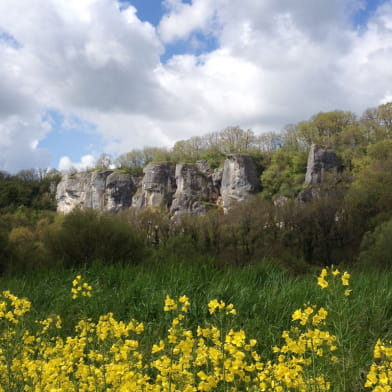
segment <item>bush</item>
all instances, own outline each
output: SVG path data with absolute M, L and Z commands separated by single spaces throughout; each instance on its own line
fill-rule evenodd
M 63 223 L 58 224 L 54 224 L 49 227 L 44 239 L 45 245 L 56 259 L 63 261 L 66 266 L 75 266 L 88 264 L 95 260 L 105 263 L 115 262 L 136 263 L 142 259 L 145 248 L 143 239 L 141 235 L 118 216 L 100 213 L 96 211 L 92 210 L 81 211 L 77 210 L 64 217 Z
M 361 251 L 359 258 L 360 263 L 367 266 L 372 265 L 378 266 L 384 268 L 392 268 L 392 218 L 390 220 L 381 224 L 372 232 L 365 235 L 361 245 Z

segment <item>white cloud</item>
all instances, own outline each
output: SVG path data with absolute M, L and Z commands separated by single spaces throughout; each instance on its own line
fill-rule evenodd
M 50 153 L 46 150 L 37 148 L 37 139 L 43 139 L 49 129 L 47 124 L 42 121 L 39 117 L 30 116 L 26 115 L 22 118 L 14 114 L 0 120 L 0 170 L 15 172 L 23 169 L 38 168 L 47 168 L 50 160 Z
M 116 0 L 2 0 L 0 4 L 0 30 L 9 38 L 0 40 L 0 169 L 11 170 L 49 164 L 49 153 L 38 149 L 37 145 L 52 129 L 43 119 L 49 108 L 61 113 L 67 118 L 79 118 L 81 123 L 92 124 L 106 143 L 106 152 L 116 154 L 147 145 L 169 145 L 178 140 L 236 125 L 252 128 L 256 131 L 279 130 L 286 124 L 302 120 L 319 111 L 338 109 L 360 111 L 390 99 L 392 75 L 392 0 L 386 1 L 369 21 L 368 26 L 359 29 L 350 21 L 350 13 L 364 5 L 358 0 L 193 0 L 190 4 L 177 0 L 165 0 L 167 12 L 157 28 L 138 19 L 135 8 L 131 7 L 121 11 Z M 185 45 L 198 45 L 201 38 L 212 36 L 216 39 L 217 49 L 197 56 L 190 54 L 173 56 L 164 64 L 159 62 L 166 45 L 182 40 Z M 65 151 L 60 167 L 80 166 L 88 161 L 72 162 Z
M 188 39 L 192 33 L 198 30 L 216 34 L 216 30 L 219 25 L 218 21 L 216 19 L 216 14 L 218 7 L 224 2 L 221 0 L 193 0 L 192 4 L 182 3 L 182 0 L 166 0 L 164 3 L 168 11 L 167 15 L 164 15 L 159 25 L 158 29 L 161 38 L 166 44 L 178 40 Z
M 94 167 L 96 159 L 91 155 L 85 155 L 81 157 L 80 161 L 76 162 L 74 162 L 67 156 L 62 156 L 59 162 L 58 170 L 63 171 L 67 171 L 71 169 L 75 169 L 79 171 L 88 169 Z

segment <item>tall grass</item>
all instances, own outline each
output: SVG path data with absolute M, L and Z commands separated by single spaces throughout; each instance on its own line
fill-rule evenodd
M 267 359 L 271 356 L 271 347 L 282 344 L 281 332 L 290 328 L 292 312 L 307 303 L 323 306 L 334 300 L 315 284 L 318 271 L 294 277 L 270 260 L 243 267 L 219 266 L 212 260 L 197 259 L 192 261 L 175 260 L 151 262 L 139 265 L 103 265 L 96 263 L 88 268 L 72 269 L 55 269 L 35 272 L 29 275 L 7 276 L 0 278 L 0 291 L 8 290 L 20 297 L 27 297 L 32 303 L 32 309 L 25 319 L 26 326 L 32 329 L 37 328 L 35 320 L 45 318 L 53 314 L 61 314 L 64 325 L 62 331 L 64 335 L 71 334 L 78 319 L 89 317 L 96 321 L 100 315 L 113 312 L 117 320 L 128 320 L 134 318 L 144 323 L 147 332 L 143 335 L 144 343 L 151 346 L 167 333 L 167 316 L 162 308 L 166 293 L 175 298 L 185 294 L 192 300 L 188 320 L 194 325 L 201 325 L 210 318 L 206 305 L 210 300 L 217 298 L 235 305 L 238 315 L 233 321 L 233 328 L 245 330 L 248 336 L 258 340 L 257 350 Z M 378 338 L 389 340 L 392 335 L 392 272 L 354 271 L 352 273 L 352 294 L 344 306 L 336 306 L 330 316 L 330 321 L 334 328 L 339 331 L 338 337 L 345 348 L 344 385 L 332 386 L 332 390 L 361 390 L 364 383 L 364 377 L 372 361 L 372 349 Z M 70 292 L 71 282 L 79 272 L 93 286 L 93 297 L 73 302 Z

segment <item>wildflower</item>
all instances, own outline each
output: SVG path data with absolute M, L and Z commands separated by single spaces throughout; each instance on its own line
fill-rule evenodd
M 212 299 L 208 304 L 209 312 L 210 314 L 214 314 L 216 310 L 225 308 L 225 304 L 223 301 L 219 301 L 216 299 Z
M 351 294 L 352 290 L 353 289 L 347 289 L 344 291 L 344 295 L 347 296 L 349 296 Z
M 323 289 L 327 288 L 328 287 L 328 283 L 324 278 L 324 277 L 320 275 L 317 279 L 317 284 Z
M 91 294 L 92 288 L 88 283 L 84 281 L 81 275 L 77 275 L 73 281 L 72 282 L 71 295 L 72 293 L 72 299 L 77 299 L 80 295 L 84 297 L 91 297 Z
M 340 272 L 337 268 L 336 270 L 333 270 L 332 273 L 333 276 L 336 276 L 340 274 Z
M 166 295 L 164 306 L 164 310 L 165 312 L 178 309 L 177 308 L 177 305 L 175 301 L 168 295 Z
M 154 344 L 152 348 L 152 354 L 162 351 L 165 347 L 164 342 L 161 340 L 160 339 L 159 345 Z
M 348 272 L 344 272 L 344 273 L 341 278 L 342 282 L 343 287 L 344 286 L 348 286 L 349 284 L 350 274 Z

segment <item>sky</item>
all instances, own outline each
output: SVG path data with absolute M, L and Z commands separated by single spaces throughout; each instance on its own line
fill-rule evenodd
M 237 125 L 258 133 L 282 130 L 286 125 L 307 119 L 320 111 L 349 110 L 359 115 L 366 109 L 392 100 L 392 0 L 101 0 L 0 0 L 0 170 L 12 173 L 29 168 L 83 169 L 92 166 L 102 152 L 115 157 L 130 150 L 150 146 L 173 146 L 175 142 Z

